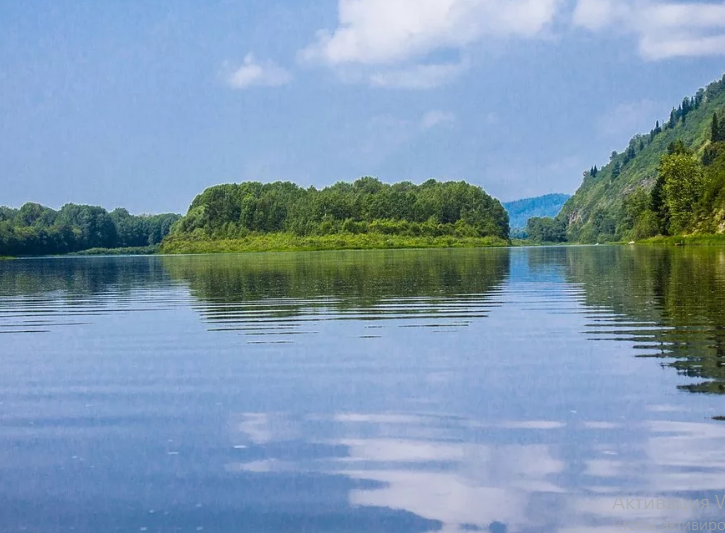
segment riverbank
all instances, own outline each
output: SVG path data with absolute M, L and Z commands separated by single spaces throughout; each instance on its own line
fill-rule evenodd
M 725 246 L 725 234 L 718 234 L 716 235 L 698 235 L 676 236 L 670 236 L 666 237 L 660 236 L 642 240 L 635 243 L 638 245 L 656 245 L 679 246 Z
M 154 246 L 138 247 L 110 248 L 94 248 L 68 254 L 66 255 L 75 256 L 87 256 L 110 255 L 151 255 L 158 254 L 160 250 L 160 245 L 152 245 Z
M 276 233 L 255 235 L 239 239 L 225 239 L 193 238 L 170 236 L 159 246 L 119 248 L 97 248 L 66 254 L 66 256 L 96 256 L 129 255 L 233 253 L 316 251 L 382 249 L 443 248 L 524 247 L 575 246 L 579 243 L 538 243 L 520 239 L 513 239 L 509 241 L 494 237 L 460 237 L 450 236 L 428 237 L 415 237 L 379 234 L 341 234 L 321 236 L 299 236 L 292 234 Z M 725 235 L 692 235 L 686 236 L 654 237 L 633 243 L 644 246 L 725 246 Z M 11 256 L 0 256 L 0 261 L 7 261 L 17 259 Z M 607 243 L 613 245 L 628 245 L 626 241 Z
M 368 234 L 340 234 L 320 236 L 301 236 L 283 233 L 253 235 L 238 239 L 196 239 L 185 237 L 170 236 L 161 245 L 161 253 L 170 254 L 232 253 L 259 252 L 345 250 L 384 249 L 425 248 L 465 248 L 488 247 L 505 247 L 511 245 L 508 241 L 495 237 L 459 237 L 451 236 L 429 237 L 413 237 L 372 233 Z

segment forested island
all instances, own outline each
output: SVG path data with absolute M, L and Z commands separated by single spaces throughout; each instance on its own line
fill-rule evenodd
M 164 253 L 193 253 L 280 250 L 309 250 L 422 247 L 505 246 L 509 241 L 509 216 L 500 202 L 487 194 L 483 189 L 464 182 L 443 182 L 429 180 L 420 185 L 405 182 L 389 185 L 369 176 L 350 183 L 341 182 L 323 189 L 303 188 L 288 182 L 263 183 L 251 182 L 215 186 L 206 190 L 193 201 L 186 216 L 176 224 L 161 246 Z
M 0 206 L 0 256 L 24 256 L 81 253 L 154 253 L 163 239 L 167 236 L 172 226 L 182 216 L 175 214 L 145 215 L 136 216 L 121 208 L 108 212 L 103 208 L 95 206 L 68 204 L 57 211 L 36 203 L 26 203 L 19 210 Z

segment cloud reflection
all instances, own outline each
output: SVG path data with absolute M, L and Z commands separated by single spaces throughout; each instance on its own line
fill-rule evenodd
M 227 472 L 341 476 L 353 482 L 347 498 L 351 508 L 385 509 L 409 513 L 442 526 L 441 532 L 488 531 L 526 532 L 531 531 L 611 531 L 614 520 L 644 520 L 654 524 L 708 519 L 717 508 L 716 497 L 725 494 L 725 428 L 715 424 L 654 420 L 627 423 L 530 421 L 525 423 L 493 422 L 458 419 L 455 424 L 433 416 L 386 413 L 382 414 L 342 413 L 285 418 L 281 415 L 245 414 L 234 425 L 250 446 L 263 449 L 267 457 L 227 465 Z M 633 511 L 614 508 L 617 496 L 626 499 L 686 499 L 711 498 L 711 510 L 642 509 Z M 330 438 L 303 444 L 325 446 L 328 452 L 291 459 L 284 446 L 300 448 L 304 445 L 289 438 L 309 434 L 310 423 Z M 478 438 L 460 438 L 473 427 Z

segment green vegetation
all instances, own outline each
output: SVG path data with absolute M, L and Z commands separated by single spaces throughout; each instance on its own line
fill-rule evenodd
M 130 253 L 201 253 L 257 251 L 501 246 L 510 243 L 509 212 L 514 229 L 513 236 L 535 244 L 571 242 L 587 243 L 641 241 L 660 236 L 656 243 L 719 244 L 723 239 L 703 236 L 725 234 L 725 76 L 674 108 L 668 120 L 657 124 L 648 134 L 634 136 L 623 153 L 612 152 L 609 163 L 601 168 L 596 165 L 586 172 L 580 189 L 559 210 L 567 195 L 548 195 L 502 205 L 480 188 L 463 182 L 427 181 L 419 186 L 406 182 L 388 185 L 369 177 L 324 188 L 302 188 L 289 182 L 228 184 L 209 188 L 194 199 L 186 215 L 133 216 L 121 208 L 109 213 L 99 207 L 68 204 L 58 212 L 30 202 L 17 210 L 0 207 L 0 256 L 76 253 L 97 254 Z
M 550 194 L 539 197 L 524 199 L 502 204 L 509 214 L 510 220 L 510 225 L 513 233 L 517 230 L 522 230 L 526 228 L 529 219 L 534 218 L 548 217 L 552 218 L 557 216 L 565 204 L 572 196 L 564 194 Z
M 273 233 L 269 234 L 252 234 L 242 238 L 232 239 L 190 238 L 172 235 L 163 242 L 162 253 L 185 254 L 212 253 L 228 253 L 282 251 L 360 250 L 367 249 L 410 248 L 428 248 L 495 247 L 508 246 L 508 241 L 495 237 L 469 237 L 461 236 L 415 237 L 375 233 L 359 234 L 344 233 L 318 236 L 301 236 L 289 233 Z
M 536 244 L 551 243 L 561 243 L 567 241 L 566 229 L 566 225 L 564 221 L 560 219 L 544 218 L 532 218 L 528 220 L 526 231 L 529 240 Z
M 117 209 L 109 213 L 101 207 L 67 204 L 58 211 L 33 203 L 27 203 L 18 210 L 0 206 L 0 255 L 21 256 L 63 254 L 95 249 L 133 248 L 137 251 L 150 246 L 157 246 L 169 232 L 172 226 L 181 216 L 173 214 L 166 214 L 150 216 L 132 216 L 124 209 Z
M 481 188 L 462 182 L 440 182 L 430 180 L 418 186 L 408 182 L 388 185 L 368 176 L 351 184 L 342 182 L 320 190 L 314 188 L 304 189 L 287 182 L 264 184 L 253 182 L 215 186 L 206 190 L 193 201 L 187 215 L 174 225 L 171 234 L 162 244 L 163 253 L 182 253 L 380 248 L 482 246 L 507 244 L 509 234 L 508 216 L 501 203 L 486 194 Z
M 623 153 L 613 152 L 609 163 L 601 169 L 595 166 L 584 174 L 584 182 L 575 195 L 564 207 L 558 218 L 566 223 L 568 240 L 586 243 L 638 240 L 661 235 L 725 233 L 725 125 L 720 117 L 725 117 L 725 77 L 720 81 L 714 82 L 691 98 L 685 98 L 663 125 L 658 122 L 649 134 L 635 136 Z
M 723 242 L 717 238 L 694 238 L 699 236 L 725 233 L 725 143 L 719 141 L 710 143 L 705 150 L 707 157 L 699 157 L 679 141 L 670 145 L 666 154 L 661 158 L 657 179 L 650 193 L 641 188 L 624 199 L 622 216 L 619 223 L 632 229 L 624 235 L 638 240 L 656 236 L 675 236 L 674 242 Z M 661 238 L 659 242 L 671 242 Z
M 157 253 L 161 250 L 159 245 L 151 245 L 149 246 L 131 247 L 109 248 L 93 248 L 86 250 L 71 253 L 70 255 L 81 256 L 106 255 L 152 255 Z
M 670 236 L 658 236 L 638 241 L 637 244 L 659 246 L 663 245 L 670 246 L 725 246 L 725 234 L 704 234 L 702 235 Z

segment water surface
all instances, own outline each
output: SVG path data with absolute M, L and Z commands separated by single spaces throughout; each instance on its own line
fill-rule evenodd
M 653 525 L 725 519 L 716 500 L 725 490 L 725 403 L 725 249 L 572 248 L 342 252 L 176 257 L 27 259 L 0 264 L 0 531 L 61 532 L 459 532 L 618 531 L 613 521 L 644 520 Z M 619 509 L 619 498 L 710 499 L 709 509 Z

